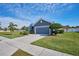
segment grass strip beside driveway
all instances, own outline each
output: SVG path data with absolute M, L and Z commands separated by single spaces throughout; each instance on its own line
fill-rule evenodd
M 20 49 L 16 51 L 12 56 L 32 56 L 32 55 Z

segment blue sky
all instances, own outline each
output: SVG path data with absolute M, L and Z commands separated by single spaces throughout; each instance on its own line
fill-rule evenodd
M 65 3 L 61 4 L 56 3 L 58 4 L 54 3 L 55 4 L 51 3 L 46 3 L 48 4 L 42 3 L 43 4 L 39 3 L 29 3 L 31 4 L 24 3 L 26 4 L 22 3 L 24 4 L 19 3 L 15 4 L 11 4 L 9 3 L 7 4 L 3 3 L 5 4 L 0 4 L 0 21 L 2 25 L 0 25 L 4 27 L 8 26 L 9 22 L 13 22 L 17 24 L 17 26 L 18 24 L 20 28 L 21 27 L 25 25 L 25 26 L 29 26 L 29 24 L 34 23 L 40 19 L 41 18 L 42 18 L 50 22 L 54 22 L 52 21 L 60 23 L 63 25 L 67 25 L 74 26 L 79 25 L 79 4 L 75 3 L 77 4 L 73 4 L 69 3 L 71 4 L 67 3 L 69 4 Z

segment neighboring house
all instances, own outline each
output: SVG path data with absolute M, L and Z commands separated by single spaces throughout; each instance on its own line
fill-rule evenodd
M 79 32 L 79 28 L 71 28 L 65 29 L 64 27 L 64 32 Z
M 65 31 L 63 32 L 79 32 L 79 27 L 71 27 L 63 26 L 63 28 L 61 28 Z
M 42 19 L 41 19 L 33 25 L 30 25 L 30 30 L 36 34 L 41 34 L 50 35 L 51 33 L 51 29 L 48 27 L 52 24 L 51 23 Z

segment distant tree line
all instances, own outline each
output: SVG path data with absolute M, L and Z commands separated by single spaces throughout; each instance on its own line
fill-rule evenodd
M 5 31 L 10 30 L 10 32 L 14 32 L 14 30 L 19 30 L 19 27 L 18 29 L 17 26 L 19 25 L 12 23 L 14 22 L 10 22 L 8 26 L 9 27 L 2 28 L 1 25 L 1 21 L 0 24 L 0 30 L 4 30 Z M 28 27 L 24 26 L 21 28 L 20 29 L 21 30 L 23 30 L 27 31 L 28 29 Z
M 67 26 L 63 26 L 63 28 L 79 28 L 79 26 L 73 26 L 65 25 Z

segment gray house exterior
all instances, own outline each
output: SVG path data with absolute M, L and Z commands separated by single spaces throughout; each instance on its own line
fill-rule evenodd
M 41 34 L 50 35 L 51 33 L 51 29 L 48 27 L 52 24 L 51 23 L 42 19 L 39 20 L 39 21 L 34 24 L 35 25 L 30 26 L 31 30 L 36 34 Z

